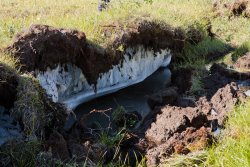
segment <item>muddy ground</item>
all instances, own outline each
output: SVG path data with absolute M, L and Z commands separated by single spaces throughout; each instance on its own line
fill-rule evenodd
M 182 74 L 186 74 L 183 79 L 183 75 L 176 75 L 172 81 L 172 86 L 167 88 L 161 93 L 155 94 L 149 97 L 149 102 L 152 109 L 151 113 L 143 120 L 140 127 L 136 129 L 126 130 L 122 139 L 110 147 L 102 144 L 95 135 L 99 133 L 85 126 L 85 122 L 88 116 L 86 116 L 76 123 L 72 129 L 67 132 L 53 133 L 49 139 L 47 145 L 48 148 L 52 148 L 57 158 L 66 159 L 75 155 L 79 161 L 87 157 L 89 158 L 89 163 L 99 161 L 106 163 L 118 160 L 134 166 L 136 162 L 136 158 L 140 159 L 142 154 L 146 156 L 148 166 L 155 166 L 161 164 L 170 156 L 175 153 L 180 154 L 186 154 L 203 149 L 209 146 L 217 140 L 217 135 L 224 127 L 227 119 L 227 115 L 232 111 L 235 105 L 245 101 L 247 97 L 237 83 L 243 79 L 235 76 L 241 76 L 241 73 L 233 70 L 233 75 L 224 75 L 224 71 L 229 70 L 225 68 L 213 68 L 203 80 L 205 93 L 201 96 L 194 98 L 187 97 L 184 93 L 190 88 L 185 84 L 176 84 L 175 82 L 180 80 L 187 81 L 192 70 L 188 69 L 182 69 Z M 115 156 L 117 145 L 120 149 L 119 154 Z M 213 65 L 223 67 L 223 65 L 215 64 Z M 63 151 L 57 151 L 63 148 Z M 88 149 L 88 155 L 85 154 Z

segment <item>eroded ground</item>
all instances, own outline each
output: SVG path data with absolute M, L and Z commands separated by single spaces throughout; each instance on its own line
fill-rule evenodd
M 98 45 L 86 37 L 84 32 L 76 30 L 55 28 L 47 25 L 33 25 L 28 29 L 16 35 L 12 43 L 7 47 L 2 47 L 5 53 L 1 52 L 0 73 L 0 108 L 1 118 L 0 123 L 2 151 L 0 155 L 1 165 L 6 166 L 30 162 L 30 166 L 57 165 L 73 164 L 78 165 L 87 164 L 87 166 L 107 165 L 116 166 L 138 166 L 138 162 L 148 166 L 164 166 L 168 159 L 177 154 L 188 155 L 205 149 L 218 142 L 221 133 L 227 127 L 227 119 L 236 106 L 249 100 L 250 72 L 249 51 L 246 46 L 239 51 L 234 35 L 220 38 L 221 32 L 216 26 L 218 19 L 222 18 L 227 20 L 248 19 L 249 1 L 238 0 L 233 3 L 215 2 L 213 6 L 213 17 L 203 19 L 206 23 L 192 25 L 185 29 L 170 26 L 163 21 L 148 21 L 146 16 L 140 19 L 125 25 L 121 22 L 113 22 L 109 25 L 99 26 L 102 35 L 106 40 L 106 44 Z M 37 70 L 43 72 L 60 64 L 71 63 L 80 68 L 87 79 L 88 83 L 95 84 L 100 74 L 107 71 L 123 59 L 124 49 L 135 45 L 139 45 L 157 51 L 167 48 L 171 50 L 173 57 L 170 68 L 172 72 L 171 81 L 159 90 L 143 96 L 143 103 L 147 103 L 148 112 L 144 115 L 136 110 L 127 111 L 126 107 L 117 105 L 115 110 L 97 107 L 90 112 L 78 117 L 62 104 L 52 102 L 52 100 L 41 87 L 34 74 Z M 103 127 L 98 124 L 87 124 L 94 116 L 108 118 L 109 127 Z M 6 59 L 12 57 L 19 60 L 16 66 L 7 66 Z M 19 156 L 21 160 L 17 161 L 19 145 L 23 146 L 23 152 L 28 155 L 28 159 L 23 156 Z M 227 54 L 231 55 L 233 60 L 218 60 Z M 29 145 L 30 141 L 39 142 L 35 145 Z M 224 46 L 217 50 L 216 46 Z M 203 162 L 197 160 L 196 165 Z

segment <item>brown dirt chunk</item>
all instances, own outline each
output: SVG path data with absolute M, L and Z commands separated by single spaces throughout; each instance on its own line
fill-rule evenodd
M 184 108 L 167 106 L 161 109 L 161 114 L 157 115 L 156 122 L 151 124 L 151 128 L 146 132 L 146 137 L 149 141 L 154 143 L 158 145 L 163 143 L 165 142 L 176 133 L 181 133 L 179 132 L 185 131 L 186 127 L 192 126 L 198 128 L 202 126 L 208 122 L 207 117 L 200 111 L 196 108 L 192 108 L 190 107 Z
M 195 39 L 197 37 L 191 34 L 197 35 L 202 33 L 197 30 L 193 29 L 195 28 L 190 28 L 190 35 L 183 30 L 179 28 L 174 28 L 167 24 L 163 22 L 155 21 L 146 21 L 139 19 L 135 19 L 128 25 L 121 23 L 114 23 L 110 25 L 104 26 L 103 30 L 105 37 L 110 38 L 110 42 L 108 48 L 110 47 L 117 48 L 122 45 L 125 49 L 130 46 L 132 47 L 138 45 L 142 45 L 146 48 L 151 48 L 156 51 L 163 49 L 170 48 L 173 53 L 177 53 L 181 52 L 186 42 L 194 41 L 198 43 L 202 40 L 202 37 Z M 111 38 L 113 34 L 116 37 Z
M 239 94 L 236 92 L 240 90 L 239 89 L 235 83 L 231 83 L 233 84 L 227 85 L 223 88 L 219 89 L 216 94 L 212 97 L 211 102 L 213 106 L 213 108 L 217 114 L 215 116 L 218 121 L 219 126 L 223 126 L 227 117 L 228 114 L 227 113 L 233 110 L 234 106 L 238 103 Z
M 149 144 L 148 148 L 146 152 L 147 162 L 149 166 L 155 166 L 164 161 L 164 159 L 168 158 L 172 153 L 185 154 L 189 153 L 191 151 L 195 151 L 200 150 L 206 147 L 211 144 L 213 138 L 211 132 L 217 129 L 217 127 L 223 127 L 228 114 L 239 101 L 239 98 L 243 96 L 235 83 L 231 83 L 219 89 L 212 97 L 209 102 L 206 97 L 201 97 L 196 103 L 196 107 L 186 107 L 166 106 L 161 108 L 155 109 L 154 113 L 158 113 L 156 120 L 148 129 L 145 136 Z
M 164 162 L 170 155 L 174 153 L 181 154 L 187 154 L 191 151 L 195 151 L 203 149 L 211 143 L 212 137 L 210 134 L 210 129 L 205 127 L 200 127 L 202 128 L 197 129 L 190 127 L 184 131 L 180 133 L 177 133 L 164 143 L 156 147 L 149 148 L 146 155 L 147 161 L 147 166 L 156 166 L 159 164 L 164 163 Z

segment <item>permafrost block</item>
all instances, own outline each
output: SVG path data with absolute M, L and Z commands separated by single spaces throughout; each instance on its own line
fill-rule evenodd
M 58 65 L 57 68 L 53 69 L 48 68 L 46 72 L 37 71 L 37 77 L 42 87 L 46 90 L 47 94 L 51 96 L 54 102 L 63 102 L 68 108 L 73 109 L 82 103 L 101 96 L 115 92 L 121 89 L 140 82 L 145 79 L 161 67 L 165 67 L 170 64 L 171 58 L 171 54 L 169 49 L 166 49 L 156 52 L 148 47 L 147 49 L 142 46 L 137 46 L 132 48 L 127 48 L 124 55 L 124 59 L 118 65 L 114 65 L 108 72 L 100 74 L 96 85 L 89 85 L 84 75 L 80 69 L 74 65 L 70 64 Z

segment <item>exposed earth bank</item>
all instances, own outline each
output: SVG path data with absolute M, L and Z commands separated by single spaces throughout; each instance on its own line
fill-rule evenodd
M 143 69 L 136 71 L 139 73 L 149 66 L 153 68 L 144 77 L 149 75 L 158 68 L 169 63 L 165 61 L 170 56 L 169 48 L 173 56 L 183 49 L 184 45 L 189 39 L 180 29 L 172 29 L 165 25 L 143 22 L 135 28 L 127 30 L 121 29 L 115 31 L 122 31 L 121 36 L 117 37 L 110 46 L 104 49 L 87 41 L 84 33 L 74 30 L 58 29 L 43 25 L 32 25 L 29 30 L 23 32 L 17 36 L 13 44 L 8 48 L 20 61 L 22 73 L 29 72 L 34 76 L 20 75 L 5 70 L 9 69 L 0 63 L 0 82 L 0 99 L 0 105 L 7 109 L 8 115 L 12 115 L 21 125 L 24 137 L 38 137 L 42 139 L 43 152 L 39 154 L 40 158 L 55 164 L 60 160 L 68 162 L 73 158 L 79 164 L 85 162 L 90 166 L 94 166 L 97 162 L 103 164 L 119 161 L 135 166 L 136 162 L 141 160 L 142 156 L 146 156 L 148 166 L 155 166 L 161 164 L 173 153 L 184 154 L 203 149 L 216 140 L 216 135 L 224 128 L 227 116 L 233 109 L 235 105 L 245 101 L 247 97 L 240 83 L 250 78 L 249 72 L 241 72 L 237 69 L 229 69 L 221 64 L 214 64 L 202 80 L 204 87 L 202 94 L 192 96 L 188 93 L 192 84 L 193 69 L 183 69 L 173 72 L 172 85 L 165 90 L 149 96 L 148 102 L 152 110 L 142 121 L 140 115 L 135 112 L 121 116 L 118 124 L 124 124 L 130 118 L 142 124 L 137 128 L 119 129 L 121 133 L 110 132 L 106 134 L 106 129 L 87 127 L 85 122 L 90 114 L 101 113 L 105 115 L 105 111 L 93 111 L 77 121 L 73 112 L 67 109 L 61 104 L 52 102 L 50 94 L 46 88 L 47 94 L 33 77 L 37 77 L 43 73 L 50 72 L 60 67 L 53 76 L 64 73 L 55 79 L 47 78 L 48 85 L 54 85 L 51 90 L 55 89 L 63 95 L 69 95 L 81 92 L 84 87 L 84 83 L 90 85 L 93 92 L 98 94 L 98 79 L 103 77 L 110 70 L 116 67 L 119 78 L 107 76 L 107 81 L 114 80 L 113 85 L 124 80 L 117 80 L 123 77 L 120 74 L 122 66 L 117 66 L 126 61 L 125 53 L 132 63 L 143 58 L 153 58 L 148 62 L 154 62 L 152 66 L 146 63 Z M 131 46 L 140 45 L 145 51 L 149 51 L 151 55 L 146 54 L 141 57 L 132 57 L 139 54 L 129 54 L 136 50 L 131 50 Z M 235 63 L 234 67 L 240 67 L 249 68 L 249 54 L 245 55 Z M 37 103 L 31 103 L 28 99 L 38 98 Z M 117 50 L 123 44 L 125 51 Z M 73 74 L 68 72 L 74 64 Z M 131 79 L 134 75 L 128 75 L 127 79 Z M 38 158 L 37 166 L 42 165 Z M 71 78 L 64 84 L 65 78 Z M 199 42 L 202 38 L 198 38 L 195 42 Z M 80 83 L 75 77 L 81 78 Z M 250 85 L 248 80 L 245 85 Z M 113 86 L 108 84 L 105 86 Z
M 127 28 L 119 27 L 111 29 L 105 28 L 103 31 L 109 41 L 108 46 L 104 48 L 91 43 L 86 38 L 85 33 L 75 30 L 63 29 L 59 29 L 44 25 L 33 25 L 28 29 L 16 35 L 13 44 L 7 48 L 14 56 L 20 60 L 20 67 L 21 71 L 32 72 L 37 78 L 42 86 L 51 97 L 54 102 L 63 102 L 70 108 L 74 108 L 81 103 L 92 99 L 118 90 L 128 86 L 142 81 L 162 66 L 166 66 L 170 63 L 171 57 L 175 54 L 181 52 L 185 43 L 194 37 L 185 35 L 183 30 L 177 28 L 173 28 L 165 24 L 145 21 L 138 21 Z M 111 33 L 119 34 L 113 39 Z M 193 39 L 193 41 L 201 39 Z

